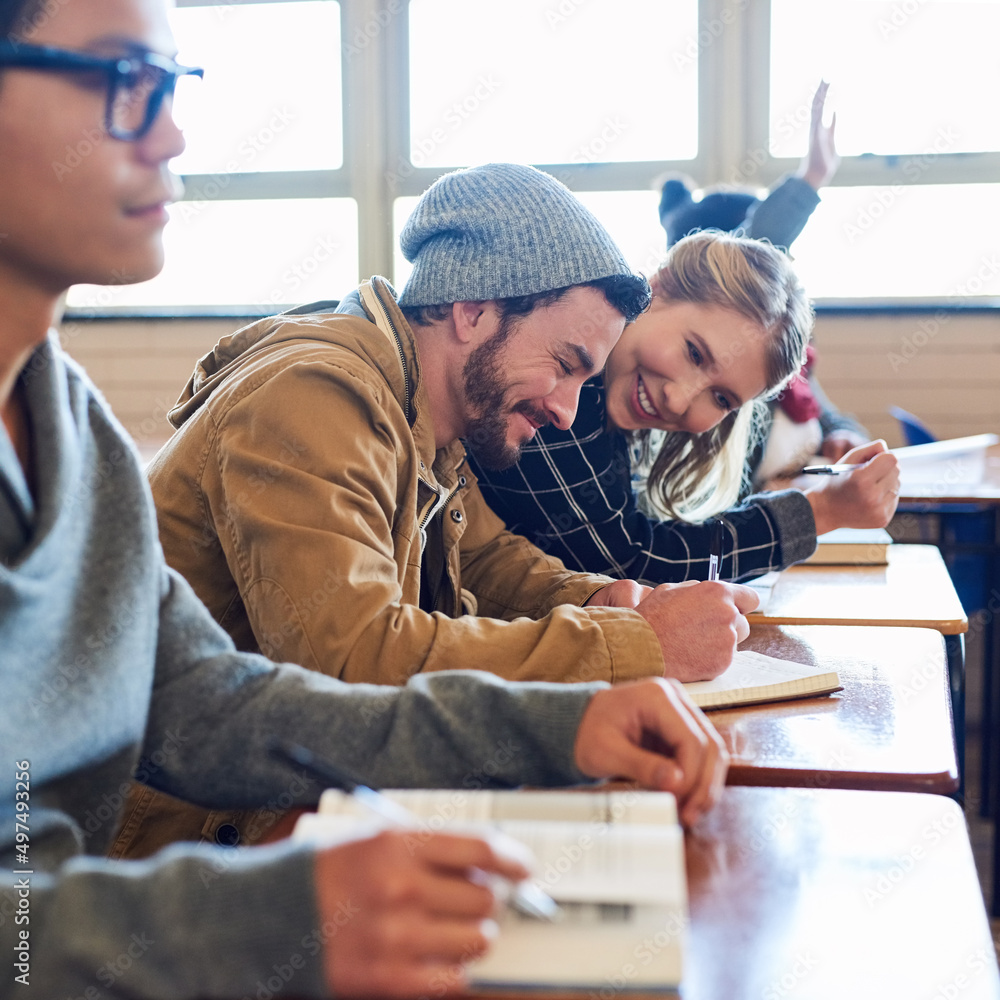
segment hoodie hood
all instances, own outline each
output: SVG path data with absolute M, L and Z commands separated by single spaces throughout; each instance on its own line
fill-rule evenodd
M 234 387 L 274 364 L 288 365 L 300 358 L 304 360 L 332 346 L 362 356 L 382 374 L 402 403 L 406 392 L 406 381 L 401 363 L 401 350 L 411 377 L 415 379 L 417 368 L 412 336 L 395 300 L 394 291 L 388 281 L 376 278 L 380 299 L 395 327 L 400 346 L 396 348 L 370 318 L 357 288 L 340 301 L 315 302 L 252 323 L 223 338 L 198 361 L 190 379 L 167 417 L 173 427 L 178 428 L 225 387 Z

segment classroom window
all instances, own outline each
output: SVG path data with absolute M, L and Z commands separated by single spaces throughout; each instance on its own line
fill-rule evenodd
M 792 250 L 809 293 L 819 299 L 986 301 L 1000 294 L 988 244 L 1000 197 L 1000 121 L 991 105 L 1000 88 L 1000 3 L 957 0 L 568 0 L 249 0 L 221 5 L 181 0 L 171 16 L 182 60 L 206 67 L 204 87 L 176 110 L 189 144 L 173 166 L 186 177 L 187 201 L 174 207 L 166 236 L 167 264 L 162 276 L 138 286 L 71 290 L 69 305 L 80 313 L 252 311 L 341 296 L 370 273 L 388 274 L 400 288 L 410 268 L 398 251 L 398 233 L 417 196 L 446 170 L 494 159 L 523 160 L 547 169 L 578 193 L 616 237 L 632 266 L 648 275 L 661 259 L 666 243 L 656 215 L 658 178 L 666 171 L 684 171 L 700 184 L 730 182 L 762 192 L 795 166 L 807 146 L 809 100 L 821 76 L 831 80 L 829 112 L 836 110 L 841 168 Z M 283 279 L 325 239 L 324 264 L 298 282 Z
M 410 160 L 416 166 L 449 168 L 493 160 L 509 160 L 540 164 L 559 164 L 692 159 L 698 147 L 697 47 L 682 61 L 664 57 L 672 51 L 684 52 L 697 31 L 697 4 L 691 0 L 616 0 L 613 5 L 599 3 L 555 3 L 550 0 L 411 0 L 409 7 L 409 65 Z
M 844 156 L 978 153 L 1000 151 L 1000 120 L 995 112 L 996 95 L 1000 93 L 1000 3 L 921 0 L 910 2 L 871 0 L 771 0 L 770 146 L 773 156 L 799 156 L 793 124 L 807 122 L 811 96 L 819 77 L 835 82 L 829 98 L 830 111 L 838 111 L 837 147 Z
M 339 296 L 340 290 L 352 287 L 357 282 L 357 203 L 352 199 L 205 200 L 201 202 L 182 201 L 170 207 L 171 220 L 163 234 L 167 264 L 158 276 L 141 284 L 103 286 L 77 285 L 71 291 L 67 306 L 80 310 L 101 312 L 148 307 L 161 311 L 164 307 L 247 310 L 265 313 L 281 311 L 292 305 Z
M 867 298 L 932 299 L 950 302 L 987 297 L 1000 298 L 1000 267 L 995 226 L 976 224 L 973 220 L 1000 219 L 1000 184 L 963 184 L 955 185 L 894 185 L 833 187 L 824 193 L 823 201 L 792 248 L 799 275 L 810 295 L 819 299 Z

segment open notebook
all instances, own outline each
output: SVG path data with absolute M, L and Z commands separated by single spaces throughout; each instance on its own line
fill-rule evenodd
M 524 917 L 506 907 L 499 918 L 500 933 L 487 956 L 468 965 L 472 984 L 479 987 L 643 991 L 674 989 L 679 985 L 688 915 L 683 840 L 671 794 L 635 790 L 595 791 L 495 791 L 458 789 L 425 791 L 394 790 L 383 793 L 408 808 L 419 820 L 413 831 L 416 845 L 423 831 L 497 828 L 527 845 L 537 858 L 534 882 L 560 904 L 561 916 L 555 924 Z M 319 840 L 373 817 L 357 801 L 337 790 L 327 790 L 321 798 L 318 813 L 301 816 L 294 836 Z
M 738 650 L 730 667 L 714 680 L 685 683 L 684 688 L 695 703 L 704 709 L 721 708 L 817 696 L 841 690 L 842 686 L 836 672 L 779 659 L 749 650 Z

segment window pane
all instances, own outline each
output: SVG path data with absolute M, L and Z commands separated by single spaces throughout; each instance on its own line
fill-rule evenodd
M 578 197 L 602 223 L 620 248 L 632 269 L 647 276 L 655 272 L 666 254 L 666 235 L 659 222 L 658 214 L 659 192 L 651 190 L 631 191 L 576 192 Z
M 1000 118 L 995 109 L 1000 87 L 1000 6 L 995 0 L 907 0 L 772 0 L 770 131 L 771 152 L 778 157 L 799 157 L 806 149 L 811 96 L 821 77 L 831 82 L 827 112 L 837 111 L 836 145 L 843 155 L 945 153 L 1000 150 Z
M 228 173 L 339 168 L 343 163 L 340 22 L 340 3 L 309 1 L 177 8 L 169 11 L 179 50 L 179 61 L 205 68 L 204 86 L 188 89 L 191 100 L 178 100 L 174 115 L 184 130 L 188 148 L 171 166 L 177 173 Z
M 74 286 L 67 302 L 71 308 L 98 308 L 157 306 L 265 306 L 267 310 L 323 299 L 339 299 L 358 284 L 358 209 L 354 199 L 286 199 L 269 201 L 180 202 L 170 207 L 171 220 L 165 231 L 166 266 L 159 276 L 141 284 L 114 287 Z
M 410 133 L 412 163 L 419 167 L 447 167 L 497 160 L 537 163 L 618 162 L 693 158 L 697 152 L 697 92 L 699 33 L 696 0 L 617 0 L 613 3 L 558 3 L 553 0 L 412 0 L 410 7 Z
M 580 200 L 603 224 L 622 251 L 631 267 L 636 271 L 648 276 L 656 270 L 666 252 L 666 236 L 659 223 L 657 209 L 660 194 L 655 191 L 602 191 L 598 192 L 574 192 Z M 397 291 L 401 291 L 412 269 L 412 265 L 405 259 L 399 249 L 399 233 L 418 201 L 418 197 L 403 197 L 394 202 L 394 229 L 395 251 L 393 284 Z
M 809 295 L 817 298 L 1000 296 L 1000 264 L 995 227 L 982 221 L 1000 219 L 1000 184 L 971 184 L 833 188 L 824 189 L 822 202 L 791 249 L 797 268 Z

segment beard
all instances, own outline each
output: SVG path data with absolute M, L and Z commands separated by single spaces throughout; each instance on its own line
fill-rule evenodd
M 542 427 L 550 421 L 546 415 L 531 405 L 530 401 L 522 401 L 510 406 L 506 405 L 510 386 L 504 377 L 501 359 L 508 336 L 515 329 L 516 323 L 513 317 L 503 316 L 496 333 L 472 352 L 463 369 L 464 385 L 467 405 L 476 415 L 469 419 L 463 436 L 467 447 L 484 468 L 494 470 L 505 470 L 518 462 L 523 444 L 511 445 L 507 443 L 508 419 L 512 413 L 520 413 Z

